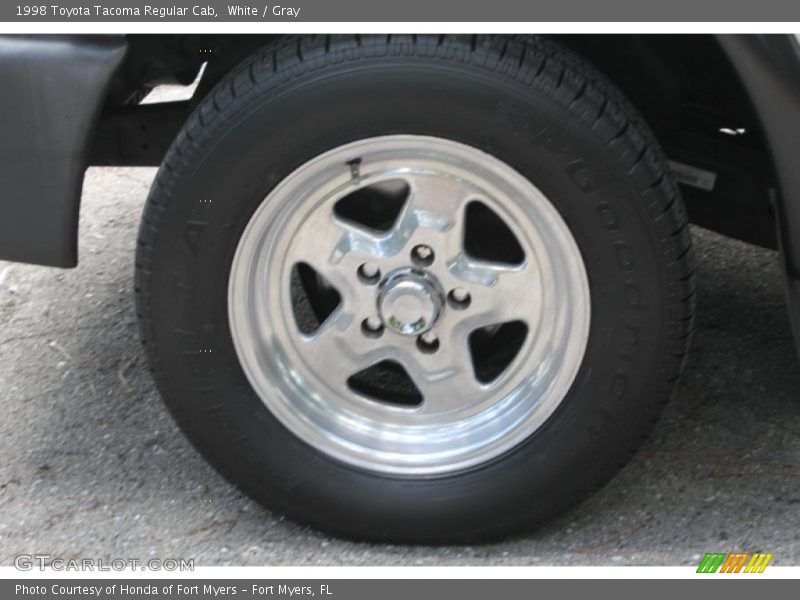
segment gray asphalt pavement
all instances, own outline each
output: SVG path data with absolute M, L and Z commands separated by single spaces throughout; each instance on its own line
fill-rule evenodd
M 154 169 L 90 169 L 85 186 L 81 219 L 80 267 L 70 271 L 0 262 L 0 564 L 10 564 L 17 553 L 44 553 L 64 557 L 193 557 L 197 565 L 456 565 L 561 565 L 696 564 L 706 551 L 758 550 L 775 553 L 773 564 L 800 565 L 800 372 L 790 337 L 777 254 L 694 229 L 698 259 L 698 317 L 694 344 L 684 378 L 650 442 L 612 483 L 576 510 L 534 533 L 492 545 L 437 547 L 367 545 L 333 538 L 277 517 L 240 494 L 210 468 L 182 436 L 159 401 L 140 349 L 133 306 L 132 277 L 136 227 Z

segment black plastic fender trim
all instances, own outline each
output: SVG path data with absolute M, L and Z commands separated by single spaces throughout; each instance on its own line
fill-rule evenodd
M 779 187 L 774 197 L 780 247 L 785 272 L 788 307 L 796 347 L 800 355 L 800 42 L 795 35 L 718 35 L 718 40 L 738 74 L 754 106 L 767 141 Z
M 62 267 L 74 267 L 77 263 L 78 214 L 84 174 L 93 133 L 111 78 L 123 60 L 127 49 L 126 38 L 119 36 L 95 36 L 1 35 L 0 40 L 0 194 L 0 259 Z

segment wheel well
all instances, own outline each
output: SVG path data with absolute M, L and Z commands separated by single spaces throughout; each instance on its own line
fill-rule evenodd
M 776 231 L 770 192 L 776 185 L 767 143 L 761 129 L 758 117 L 739 78 L 715 37 L 711 35 L 559 35 L 560 41 L 585 57 L 613 81 L 633 103 L 651 127 L 670 160 L 715 174 L 713 190 L 686 184 L 691 171 L 678 177 L 691 220 L 698 224 L 736 238 L 769 247 L 776 247 Z
M 623 91 L 649 124 L 671 160 L 714 175 L 713 189 L 681 185 L 692 222 L 737 238 L 770 247 L 776 247 L 774 219 L 770 199 L 775 180 L 765 138 L 760 129 L 758 116 L 717 39 L 711 35 L 562 35 L 554 37 L 593 64 Z M 94 165 L 158 165 L 171 142 L 194 107 L 222 77 L 255 50 L 279 36 L 260 35 L 130 35 L 128 58 L 115 79 L 100 120 L 90 161 Z M 189 84 L 204 64 L 203 75 L 191 100 L 158 104 L 138 104 L 152 87 L 166 83 Z M 679 179 L 686 185 L 686 170 Z

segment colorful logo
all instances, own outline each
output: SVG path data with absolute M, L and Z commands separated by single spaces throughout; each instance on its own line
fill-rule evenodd
M 773 557 L 773 553 L 762 553 L 758 552 L 754 553 L 745 552 L 743 553 L 706 553 L 699 565 L 696 572 L 701 573 L 763 573 Z

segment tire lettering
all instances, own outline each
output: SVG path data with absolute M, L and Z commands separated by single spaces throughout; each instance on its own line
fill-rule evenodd
M 180 277 L 176 272 L 173 276 L 173 297 L 178 300 L 191 298 L 192 294 L 192 287 L 183 282 Z
M 627 280 L 624 285 L 625 289 L 626 304 L 629 308 L 637 310 L 646 310 L 647 306 L 643 301 L 643 295 L 637 283 L 632 280 Z
M 568 165 L 566 171 L 573 182 L 583 191 L 587 193 L 595 191 L 596 185 L 590 170 L 581 159 L 573 162 Z
M 628 383 L 628 378 L 626 374 L 620 371 L 618 371 L 613 378 L 609 392 L 614 399 L 619 400 L 624 396 Z
M 188 221 L 185 226 L 184 238 L 191 252 L 195 256 L 197 256 L 197 249 L 201 235 L 208 225 L 206 222 L 196 221 Z
M 615 251 L 618 263 L 620 267 L 627 271 L 633 270 L 634 262 L 634 255 L 631 247 L 625 241 L 618 241 L 615 245 Z
M 618 221 L 615 213 L 609 202 L 603 201 L 596 205 L 596 209 L 603 225 L 608 231 L 615 231 L 619 229 Z

